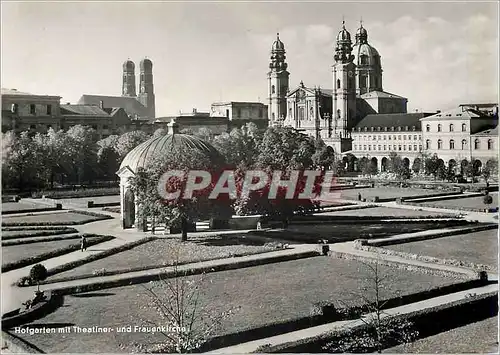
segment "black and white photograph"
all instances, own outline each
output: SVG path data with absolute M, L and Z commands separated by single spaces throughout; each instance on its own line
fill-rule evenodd
M 348 353 L 443 354 L 498 353 L 499 135 L 498 131 L 499 75 L 499 1 L 284 1 L 1 1 L 1 124 L 2 128 L 1 195 L 1 353 L 221 354 L 280 353 Z

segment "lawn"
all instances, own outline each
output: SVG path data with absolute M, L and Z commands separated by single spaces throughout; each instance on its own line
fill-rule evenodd
M 177 258 L 177 252 L 179 262 L 185 263 L 206 260 L 226 258 L 232 257 L 236 255 L 246 255 L 272 251 L 277 249 L 266 246 L 262 243 L 246 240 L 244 236 L 226 235 L 221 236 L 199 237 L 191 237 L 189 242 L 180 242 L 178 238 L 158 239 L 137 246 L 129 250 L 125 251 L 88 263 L 67 271 L 49 277 L 48 280 L 55 281 L 63 277 L 79 276 L 93 273 L 93 271 L 105 269 L 107 272 L 118 271 L 122 271 L 133 268 L 147 268 L 160 267 L 166 265 L 171 265 Z
M 265 236 L 286 240 L 298 241 L 308 243 L 315 243 L 321 239 L 325 239 L 332 243 L 339 242 L 352 241 L 358 239 L 367 239 L 378 238 L 433 229 L 448 228 L 459 227 L 458 223 L 454 221 L 428 222 L 379 222 L 375 221 L 371 223 L 343 223 L 341 221 L 322 224 L 290 224 L 287 229 L 282 231 L 275 231 L 263 232 Z M 259 230 L 258 232 L 251 232 L 262 234 Z
M 361 194 L 362 198 L 366 198 L 367 201 L 374 197 L 385 198 L 411 197 L 417 197 L 425 195 L 430 195 L 439 194 L 443 192 L 439 190 L 432 190 L 412 188 L 383 187 L 382 187 L 373 187 L 375 188 L 350 189 L 342 190 L 340 195 L 344 199 L 358 200 L 358 194 Z
M 425 211 L 421 211 L 409 209 L 400 208 L 378 207 L 371 208 L 367 208 L 355 210 L 336 211 L 324 212 L 320 215 L 343 216 L 359 216 L 382 217 L 386 218 L 395 217 L 410 217 L 410 218 L 427 216 L 438 217 L 451 217 L 455 216 L 454 214 L 440 213 Z
M 477 264 L 483 264 L 497 270 L 497 258 L 498 252 L 497 241 L 498 229 L 489 230 L 465 234 L 408 243 L 392 245 L 384 248 L 408 253 L 431 256 L 437 258 L 452 259 L 466 261 Z
M 432 336 L 420 339 L 412 343 L 405 346 L 399 346 L 391 348 L 385 350 L 384 353 L 446 353 L 450 354 L 469 353 L 498 353 L 498 317 L 492 317 L 487 319 L 460 327 Z
M 35 237 L 50 236 L 62 234 L 73 233 L 77 233 L 77 229 L 61 229 L 53 228 L 55 229 L 33 230 L 18 230 L 12 231 L 8 230 L 6 231 L 2 230 L 2 240 L 9 239 L 26 238 Z
M 25 259 L 36 256 L 56 250 L 74 245 L 80 245 L 80 239 L 71 239 L 69 240 L 60 240 L 58 241 L 33 243 L 26 245 L 2 246 L 2 265 L 20 260 Z M 95 238 L 90 237 L 86 239 L 90 241 Z
M 310 315 L 313 304 L 320 301 L 329 300 L 359 301 L 359 294 L 361 286 L 370 284 L 372 274 L 366 266 L 358 262 L 327 257 L 316 257 L 303 260 L 298 260 L 228 271 L 207 274 L 205 282 L 201 287 L 200 305 L 213 312 L 219 312 L 240 307 L 235 313 L 226 320 L 216 334 L 225 334 Z M 113 327 L 147 325 L 146 321 L 162 324 L 159 316 L 151 305 L 151 299 L 142 285 L 133 285 L 65 297 L 64 306 L 31 325 L 60 327 L 65 325 Z M 46 334 L 22 335 L 22 337 L 48 353 L 57 352 L 77 352 L 100 353 L 133 352 L 133 342 L 144 343 L 154 343 L 162 340 L 161 334 L 139 333 L 118 333 L 113 334 L 99 333 Z M 380 267 L 381 274 L 387 277 L 386 288 L 382 289 L 382 297 L 394 296 L 399 292 L 407 294 L 454 282 L 448 278 Z M 191 276 L 190 280 L 198 280 L 199 276 Z M 362 292 L 366 296 L 370 293 Z
M 52 213 L 36 214 L 25 216 L 13 216 L 11 217 L 7 216 L 2 218 L 2 224 L 13 225 L 17 223 L 42 224 L 47 223 L 65 225 L 63 224 L 73 223 L 82 224 L 87 222 L 99 220 L 101 218 L 73 212 L 61 212 L 59 213 Z
M 498 207 L 498 192 L 493 192 L 489 194 L 493 197 L 493 203 L 489 205 L 485 205 L 483 201 L 484 196 L 473 197 L 469 197 L 457 199 L 446 200 L 438 201 L 440 200 L 421 202 L 421 203 L 429 206 L 436 207 L 449 208 L 451 209 L 459 207 L 462 208 L 466 208 L 481 209 Z
M 23 202 L 22 200 L 19 202 L 14 202 L 2 203 L 2 211 L 19 211 L 20 213 L 25 210 L 29 210 L 36 209 L 42 210 L 47 208 L 50 207 L 50 206 L 39 204 L 28 202 Z

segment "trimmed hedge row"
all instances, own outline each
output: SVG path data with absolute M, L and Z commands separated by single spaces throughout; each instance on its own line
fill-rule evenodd
M 16 210 L 10 210 L 6 211 L 2 210 L 2 215 L 15 214 L 33 213 L 42 212 L 53 211 L 62 210 L 62 206 L 60 204 L 58 207 L 54 207 L 36 208 L 32 209 Z
M 275 322 L 261 327 L 245 329 L 238 332 L 220 336 L 213 338 L 203 345 L 202 351 L 204 352 L 219 348 L 230 346 L 259 339 L 266 338 L 282 334 L 337 321 L 352 320 L 359 318 L 362 314 L 366 314 L 369 305 L 359 305 L 348 307 L 334 303 L 326 302 L 322 302 L 313 306 L 312 314 L 309 316 L 297 318 L 291 320 Z M 409 304 L 456 292 L 458 292 L 477 287 L 484 286 L 487 282 L 479 280 L 472 280 L 458 283 L 446 286 L 442 286 L 425 291 L 418 292 L 413 294 L 381 300 L 384 304 L 383 310 Z
M 117 214 L 121 213 L 121 207 L 105 207 L 101 209 L 104 211 L 115 213 L 119 213 Z
M 64 235 L 60 236 L 39 237 L 32 239 L 33 238 L 28 238 L 6 241 L 2 241 L 1 245 L 5 247 L 6 246 L 22 245 L 27 244 L 39 243 L 57 241 L 61 240 L 78 239 L 80 238 L 80 235 Z
M 31 193 L 33 198 L 39 198 L 43 197 L 59 199 L 68 198 L 90 197 L 116 195 L 120 194 L 119 187 L 114 187 L 110 188 L 91 188 L 82 190 L 72 191 L 43 191 Z
M 75 233 L 79 232 L 76 229 L 72 230 L 60 230 L 33 232 L 32 233 L 28 232 L 25 234 L 21 234 L 6 236 L 2 236 L 2 240 L 9 240 L 26 238 L 37 237 L 43 237 L 57 235 Z M 2 229 L 3 232 L 6 232 L 6 230 Z
M 24 259 L 18 260 L 2 265 L 1 271 L 6 272 L 11 270 L 20 268 L 43 261 L 45 260 L 63 255 L 80 249 L 80 244 L 76 244 L 61 248 L 52 251 L 35 256 Z M 114 239 L 114 237 L 110 236 L 105 236 L 93 234 L 82 234 L 88 238 L 93 238 L 88 240 L 87 245 L 91 246 Z
M 201 267 L 193 269 L 188 269 L 184 271 L 178 271 L 184 276 L 189 276 L 193 275 L 237 269 L 286 261 L 302 259 L 312 257 L 316 257 L 320 255 L 320 253 L 316 251 L 310 251 L 297 254 L 279 255 L 275 257 L 264 259 L 242 260 L 234 263 L 230 263 L 212 266 Z M 163 271 L 159 273 L 134 276 L 120 279 L 112 280 L 77 286 L 70 286 L 58 289 L 58 292 L 62 294 L 69 294 L 85 292 L 90 292 L 103 289 L 118 287 L 158 280 L 159 277 L 169 278 L 177 276 L 173 271 Z
M 498 292 L 493 292 L 488 294 L 472 297 L 455 302 L 426 309 L 417 311 L 407 314 L 395 316 L 395 318 L 412 322 L 419 334 L 418 338 L 422 338 L 441 333 L 454 328 L 475 322 L 494 316 L 498 314 Z M 358 336 L 370 328 L 367 324 L 363 324 L 350 329 L 346 329 L 331 333 L 322 334 L 313 338 L 302 339 L 274 346 L 265 346 L 266 353 L 324 353 L 327 351 L 322 348 L 328 343 L 340 341 L 347 336 L 349 337 Z M 383 345 L 385 349 L 399 344 L 395 342 L 391 342 Z M 265 349 L 262 347 L 255 352 L 261 352 Z M 367 352 L 372 352 L 376 349 L 367 349 Z
M 448 196 L 444 196 L 434 200 L 435 201 L 444 201 L 451 200 L 468 198 L 475 197 L 479 197 L 484 196 L 483 194 L 479 193 L 474 193 L 472 194 L 466 194 L 468 195 L 460 194 L 455 194 Z M 414 200 L 421 200 L 419 199 L 425 200 L 429 200 L 430 198 L 431 197 L 428 198 L 424 196 L 425 197 L 420 197 L 412 199 L 406 199 L 403 201 L 408 201 L 421 204 L 420 203 L 422 202 L 417 201 Z M 435 196 L 430 196 L 433 197 L 437 197 Z M 427 202 L 425 201 L 421 201 L 423 202 Z
M 142 271 L 167 267 L 173 266 L 173 263 L 168 265 L 154 265 L 138 267 L 132 267 L 120 270 L 100 272 L 98 275 L 92 273 L 65 277 L 60 278 L 56 279 L 48 280 L 42 282 L 39 284 L 48 284 L 62 282 L 73 281 L 75 280 L 92 278 L 98 276 L 107 276 L 118 275 L 127 273 L 131 272 Z M 185 265 L 197 262 L 201 262 L 217 260 L 222 259 L 219 257 L 213 257 L 211 258 L 202 259 L 194 261 L 188 261 L 180 262 L 176 264 L 178 266 Z M 232 257 L 238 257 L 244 256 L 261 254 L 277 250 L 273 250 L 265 251 L 254 253 L 242 253 Z M 230 259 L 231 257 L 228 257 L 224 259 Z

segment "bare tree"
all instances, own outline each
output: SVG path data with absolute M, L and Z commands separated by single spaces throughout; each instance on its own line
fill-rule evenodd
M 205 343 L 216 334 L 228 317 L 233 313 L 234 309 L 226 309 L 221 312 L 211 308 L 204 303 L 203 291 L 206 290 L 205 274 L 198 276 L 188 276 L 187 270 L 180 270 L 180 247 L 174 247 L 173 274 L 170 278 L 161 278 L 156 282 L 151 282 L 149 287 L 144 286 L 152 302 L 152 306 L 158 313 L 161 319 L 158 323 L 147 319 L 145 322 L 155 327 L 167 325 L 165 331 L 158 332 L 164 336 L 164 341 L 158 343 L 135 345 L 141 352 L 184 353 L 190 353 L 196 351 Z
M 362 263 L 370 270 L 370 275 L 368 279 L 368 285 L 360 287 L 360 292 L 355 294 L 361 302 L 363 311 L 359 318 L 363 324 L 361 331 L 358 327 L 343 335 L 340 339 L 327 343 L 323 348 L 329 352 L 336 353 L 342 352 L 357 353 L 363 353 L 377 351 L 379 354 L 389 344 L 407 344 L 415 340 L 419 332 L 415 330 L 412 322 L 397 315 L 390 315 L 383 311 L 388 301 L 383 299 L 382 293 L 385 288 L 385 283 L 389 276 L 381 275 L 379 262 L 378 260 L 372 265 L 366 263 Z

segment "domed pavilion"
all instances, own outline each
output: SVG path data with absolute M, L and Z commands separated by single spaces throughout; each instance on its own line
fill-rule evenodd
M 205 141 L 194 136 L 178 133 L 178 124 L 172 121 L 169 125 L 170 134 L 158 137 L 154 137 L 139 145 L 129 152 L 123 160 L 117 173 L 120 178 L 120 199 L 122 228 L 130 228 L 135 226 L 138 208 L 138 204 L 130 187 L 130 179 L 135 175 L 139 168 L 146 168 L 151 159 L 170 154 L 177 149 L 192 149 L 200 152 L 207 157 L 215 164 L 223 163 L 224 159 L 220 153 L 211 145 Z

